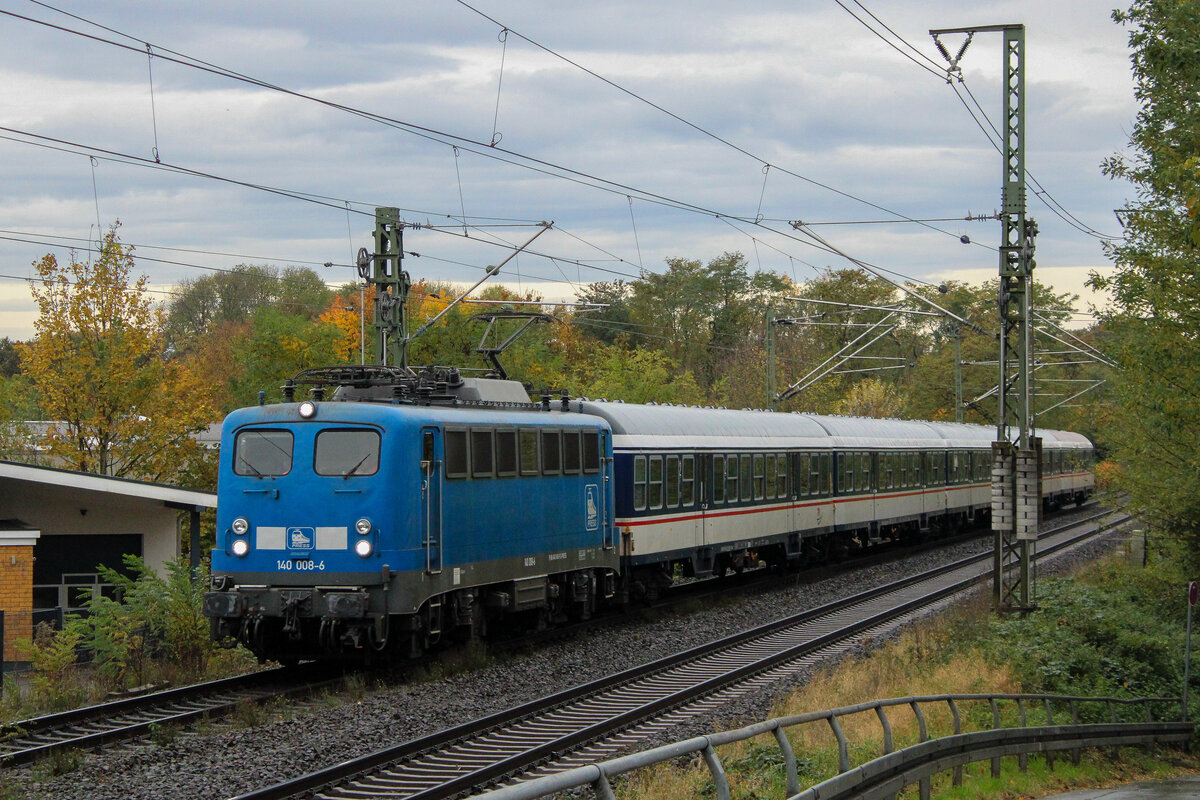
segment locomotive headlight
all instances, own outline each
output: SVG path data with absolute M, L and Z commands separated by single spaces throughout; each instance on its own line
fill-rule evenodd
M 316 414 L 316 406 L 314 402 L 306 400 L 299 405 L 299 415 L 304 419 L 310 419 Z
M 245 556 L 249 550 L 249 545 L 247 541 L 243 539 L 237 539 L 232 542 L 231 549 L 233 554 L 239 557 Z
M 245 535 L 249 528 L 248 520 L 239 516 L 233 520 L 231 524 L 231 528 L 234 533 L 239 536 Z
M 371 541 L 368 539 L 360 539 L 355 543 L 354 548 L 357 555 L 364 558 L 370 556 L 373 549 Z
M 364 536 L 370 533 L 373 527 L 371 521 L 366 518 L 360 518 L 355 524 L 355 530 L 359 535 Z

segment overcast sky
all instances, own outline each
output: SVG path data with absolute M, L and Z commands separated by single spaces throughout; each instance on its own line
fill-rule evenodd
M 949 222 L 813 226 L 814 230 L 844 252 L 911 279 L 984 281 L 996 274 L 1000 223 L 957 219 L 996 210 L 1000 201 L 1001 159 L 948 83 L 889 46 L 833 0 L 549 3 L 435 0 L 420 2 L 158 3 L 64 0 L 56 5 L 0 0 L 0 149 L 0 335 L 27 339 L 35 316 L 26 281 L 38 256 L 73 245 L 86 254 L 89 238 L 119 219 L 121 240 L 135 245 L 139 268 L 159 290 L 241 263 L 314 265 L 332 286 L 352 280 L 351 254 L 370 243 L 374 206 L 399 206 L 405 221 L 451 227 L 405 231 L 406 268 L 416 277 L 472 283 L 547 220 L 555 227 L 504 268 L 503 279 L 554 298 L 571 295 L 572 285 L 660 271 L 667 257 L 709 260 L 726 251 L 742 251 L 752 266 L 804 279 L 849 263 L 814 247 L 788 223 L 956 218 Z M 1068 224 L 1031 193 L 1029 211 L 1038 222 L 1037 277 L 1061 290 L 1080 291 L 1087 272 L 1106 267 L 1099 237 L 1120 233 L 1112 210 L 1124 205 L 1129 188 L 1099 174 L 1102 159 L 1125 148 L 1135 114 L 1125 30 L 1112 22 L 1110 2 L 842 2 L 904 50 L 873 15 L 942 68 L 928 29 L 1020 22 L 1027 26 L 1027 164 L 1030 174 L 1079 222 Z M 962 60 L 964 86 L 999 128 L 1001 35 L 978 34 Z M 387 118 L 386 122 L 167 60 L 192 59 L 309 97 Z M 85 38 L 10 15 L 14 13 L 109 41 Z M 946 37 L 953 55 L 962 39 Z

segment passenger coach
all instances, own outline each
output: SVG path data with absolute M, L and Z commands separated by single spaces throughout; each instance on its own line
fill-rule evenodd
M 756 411 L 582 401 L 580 411 L 603 418 L 612 427 L 617 479 L 615 506 L 624 564 L 633 594 L 653 596 L 679 572 L 689 577 L 740 570 L 752 559 L 778 565 L 835 557 L 883 540 L 902 539 L 971 522 L 990 514 L 993 428 L 979 425 L 776 413 Z M 1046 503 L 1081 502 L 1091 491 L 1091 445 L 1085 437 L 1069 432 L 1043 431 Z

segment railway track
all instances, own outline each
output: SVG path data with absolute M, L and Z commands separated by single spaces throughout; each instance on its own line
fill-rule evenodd
M 311 664 L 299 669 L 278 668 L 216 681 L 152 693 L 12 723 L 0 726 L 0 765 L 11 766 L 43 759 L 59 751 L 108 747 L 153 733 L 160 726 L 186 726 L 199 720 L 227 715 L 246 703 L 264 703 L 282 697 L 301 697 L 326 688 L 336 688 L 342 679 L 329 670 Z M 732 592 L 751 592 L 781 579 L 765 569 L 759 569 L 722 580 L 708 579 L 683 586 L 653 606 L 660 608 L 717 595 L 727 596 Z M 914 553 L 911 546 L 902 552 L 890 548 L 858 555 L 836 565 L 813 568 L 788 578 L 815 581 L 828 577 L 836 570 L 861 567 Z M 579 630 L 593 632 L 597 624 L 622 621 L 620 615 L 557 628 L 517 641 L 495 643 L 499 650 L 536 644 L 538 640 L 569 637 Z M 916 551 L 948 545 L 980 535 L 977 530 L 920 545 Z
M 58 751 L 100 747 L 150 734 L 159 726 L 184 724 L 227 714 L 247 703 L 262 703 L 277 697 L 296 697 L 341 684 L 341 674 L 316 665 L 303 665 L 297 668 L 276 668 L 216 681 L 161 691 L 3 725 L 0 729 L 0 765 L 11 766 L 44 758 Z
M 544 772 L 567 769 L 625 745 L 621 737 L 605 742 L 615 734 L 638 735 L 637 726 L 672 724 L 683 715 L 698 713 L 733 694 L 740 694 L 794 672 L 797 667 L 849 648 L 864 637 L 879 635 L 971 589 L 990 576 L 991 553 L 984 553 L 664 659 L 512 709 L 240 796 L 235 800 L 281 800 L 300 797 L 339 800 L 354 798 L 448 798 L 540 766 Z M 1106 512 L 1050 530 L 1039 538 L 1039 559 L 1124 523 L 1127 517 L 1100 524 L 1099 518 L 1114 516 Z M 574 750 L 574 758 L 561 758 Z

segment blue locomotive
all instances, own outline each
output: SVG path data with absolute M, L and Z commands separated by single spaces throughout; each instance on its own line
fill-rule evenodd
M 883 541 L 899 541 L 983 518 L 989 512 L 992 427 L 546 398 L 533 404 L 518 382 L 461 377 L 455 370 L 406 371 L 379 365 L 309 370 L 285 388 L 285 402 L 238 410 L 225 419 L 222 436 L 216 545 L 212 555 L 212 586 L 203 601 L 216 638 L 235 638 L 261 657 L 284 661 L 384 654 L 411 657 L 440 643 L 483 635 L 496 626 L 534 628 L 566 619 L 585 619 L 601 606 L 655 596 L 678 575 L 720 575 L 758 561 L 784 566 L 833 557 Z M 1082 501 L 1092 490 L 1090 442 L 1070 432 L 1043 431 L 1043 495 L 1048 504 Z M 310 385 L 309 397 L 296 403 L 295 390 Z

